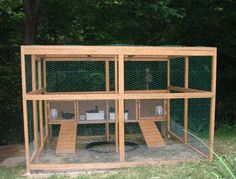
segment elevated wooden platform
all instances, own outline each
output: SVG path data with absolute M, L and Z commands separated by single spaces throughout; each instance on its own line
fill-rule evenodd
M 165 145 L 165 143 L 155 123 L 155 121 L 151 120 L 139 120 L 139 124 L 145 140 L 147 145 L 149 148 L 160 147 Z
M 76 144 L 77 128 L 77 123 L 74 121 L 68 121 L 63 123 L 62 122 L 59 135 L 57 143 L 56 154 L 62 154 L 71 153 L 75 153 Z

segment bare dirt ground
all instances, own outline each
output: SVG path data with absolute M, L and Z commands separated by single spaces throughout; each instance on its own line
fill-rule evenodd
M 16 166 L 20 164 L 24 164 L 25 162 L 24 149 L 24 145 L 22 144 L 16 144 L 14 145 L 0 146 L 0 166 L 4 166 L 9 167 Z

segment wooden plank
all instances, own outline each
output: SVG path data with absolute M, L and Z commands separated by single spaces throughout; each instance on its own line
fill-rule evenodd
M 109 61 L 106 61 L 105 64 L 105 72 L 106 88 L 106 92 L 110 93 L 109 92 L 110 90 L 110 73 L 109 75 L 110 70 L 109 65 Z M 106 122 L 105 126 L 106 140 L 109 141 L 109 121 L 108 123 L 109 117 L 109 108 L 108 104 L 109 106 L 108 100 L 106 100 Z
M 188 100 L 186 97 L 184 100 L 184 143 L 187 143 L 188 139 L 188 132 L 187 134 L 188 128 Z M 189 87 L 189 58 L 187 57 L 185 57 L 185 77 L 184 82 L 185 80 L 184 87 L 186 89 L 190 88 Z
M 119 57 L 115 56 L 115 60 L 114 69 L 115 67 L 114 71 L 115 75 L 114 73 L 115 79 L 115 93 L 117 93 L 118 89 L 118 82 L 119 84 L 118 79 L 118 58 Z
M 215 95 L 211 92 L 207 92 L 201 93 L 195 92 L 197 93 L 165 93 L 149 94 L 150 93 L 144 94 L 146 93 L 140 94 L 124 94 L 124 99 L 174 99 L 191 98 L 209 98 Z
M 60 131 L 57 143 L 56 152 L 56 154 L 75 153 L 76 144 L 77 128 L 77 123 L 74 121 L 69 121 L 62 124 L 61 125 Z
M 43 117 L 42 104 L 42 100 L 39 100 L 39 115 L 40 131 L 40 147 L 43 147 L 44 145 L 44 137 L 43 122 Z M 37 62 L 38 64 L 38 78 L 37 76 L 38 80 L 38 89 L 42 89 L 42 79 L 41 72 L 42 72 L 41 68 L 42 70 L 41 66 L 42 68 L 41 64 L 41 60 Z
M 25 98 L 26 90 L 26 79 L 25 58 L 25 54 L 23 49 L 21 47 L 21 71 L 22 89 L 22 102 L 23 112 L 23 116 L 24 124 L 23 122 L 24 130 L 24 144 L 25 148 L 26 166 L 26 173 L 29 173 L 30 171 L 30 161 L 29 144 L 28 128 L 28 124 L 27 107 L 27 102 Z
M 122 99 L 124 94 L 124 55 L 120 54 L 119 54 L 118 58 L 119 62 L 118 61 L 119 65 L 118 68 L 119 68 L 118 72 L 119 76 L 119 95 L 121 98 L 119 100 L 119 160 L 123 162 L 125 159 L 125 144 L 124 127 L 124 99 Z
M 208 47 L 154 47 L 140 46 L 136 47 L 132 46 L 41 46 L 38 45 L 34 46 L 22 46 L 22 50 L 23 48 L 26 54 L 45 55 L 43 54 L 55 54 L 59 55 L 64 54 L 71 54 L 88 55 L 88 54 L 92 55 L 96 54 L 97 55 L 111 55 L 116 54 L 137 55 L 164 55 L 173 56 L 178 54 L 178 56 L 210 56 L 215 54 L 216 48 Z
M 74 119 L 76 123 L 78 120 L 79 115 L 78 117 L 77 106 L 77 101 L 75 99 L 74 104 L 74 115 L 75 113 Z
M 48 140 L 49 133 L 48 124 L 49 111 L 48 110 L 48 105 L 47 101 L 44 101 L 44 105 L 45 121 L 45 135 Z M 46 68 L 47 68 L 46 61 L 43 61 L 43 77 L 44 75 L 43 80 L 43 88 L 45 95 L 47 92 L 47 87 L 46 89 L 47 83 L 47 76 L 46 71 L 47 73 Z
M 70 56 L 72 55 L 59 55 L 61 56 L 55 55 L 50 55 L 48 58 L 48 55 L 42 55 L 44 56 L 40 56 L 45 60 L 43 61 L 58 61 L 56 62 L 65 61 L 109 61 L 115 61 L 114 57 L 110 56 L 110 57 L 103 56 L 99 57 L 94 56 L 89 57 L 78 55 Z M 166 56 L 134 56 L 130 57 L 128 56 L 123 60 L 128 61 L 164 61 L 164 62 L 168 60 L 168 57 Z
M 34 136 L 34 146 L 35 150 L 38 150 L 39 147 L 37 146 L 39 145 L 38 138 L 38 122 L 37 105 L 37 101 L 34 100 L 33 103 L 33 120 Z M 32 77 L 31 75 L 32 81 L 32 92 L 36 91 L 36 59 L 35 55 L 32 55 L 31 64 L 31 73 Z
M 167 114 L 167 122 L 166 129 L 168 133 L 170 130 L 170 119 L 171 121 L 170 114 L 170 101 L 171 100 L 167 99 L 167 112 L 166 110 Z M 171 71 L 170 66 L 170 59 L 168 59 L 167 64 L 167 88 L 169 92 L 170 82 L 170 77 L 171 79 L 170 73 L 170 69 Z
M 182 87 L 174 86 L 169 86 L 169 90 L 173 91 L 182 92 L 190 93 L 191 92 L 200 92 L 204 93 L 205 92 L 210 92 L 208 91 L 195 89 Z
M 124 91 L 125 94 L 129 94 L 136 93 L 140 94 L 143 93 L 150 93 L 148 94 L 155 93 L 169 93 L 169 91 L 167 90 L 128 90 Z
M 42 88 L 40 89 L 34 90 L 26 94 L 44 94 L 46 90 L 46 88 Z
M 172 99 L 191 98 L 211 98 L 215 94 L 211 92 L 203 92 L 205 93 L 199 92 L 195 92 L 193 93 L 161 93 L 151 94 L 147 93 L 137 94 L 138 93 L 130 94 L 59 94 L 50 94 L 38 95 L 34 95 L 26 94 L 25 97 L 28 100 L 56 100 L 60 101 L 71 100 L 108 100 L 123 99 L 121 98 L 128 99 Z
M 133 167 L 150 165 L 154 166 L 161 165 L 173 165 L 184 162 L 191 161 L 196 161 L 196 159 L 190 159 L 186 160 L 157 160 L 147 161 L 127 162 L 117 162 L 97 163 L 70 163 L 50 164 L 32 164 L 30 168 L 32 170 L 54 171 L 67 170 L 67 171 L 76 170 L 82 170 L 101 169 L 111 169 L 120 168 Z
M 119 116 L 118 115 L 119 111 L 118 113 L 118 100 L 115 100 L 115 138 L 116 152 L 120 151 L 119 150 L 119 133 L 118 118 Z
M 165 143 L 157 127 L 156 126 L 155 121 L 151 120 L 139 120 L 139 125 L 145 140 L 148 147 L 151 148 L 160 147 L 165 146 Z
M 214 142 L 215 118 L 215 107 L 216 99 L 215 94 L 216 96 L 216 90 L 217 68 L 217 53 L 215 53 L 212 59 L 212 73 L 211 86 L 211 90 L 215 95 L 211 98 L 210 111 L 210 119 L 209 136 L 209 146 L 211 150 L 210 150 L 209 154 L 209 158 L 211 161 L 214 157 L 214 155 L 212 151 L 214 150 Z

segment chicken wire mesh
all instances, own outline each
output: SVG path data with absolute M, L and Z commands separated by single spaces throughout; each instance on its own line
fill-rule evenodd
M 124 80 L 125 78 L 125 90 L 150 90 L 167 89 L 167 62 L 165 61 L 125 61 L 124 66 L 125 64 L 124 76 L 125 74 Z
M 88 100 L 80 101 L 76 100 L 60 101 L 52 100 L 50 101 L 36 101 L 37 115 L 37 132 L 38 144 L 35 144 L 35 128 L 33 112 L 33 101 L 27 102 L 30 155 L 36 150 L 35 145 L 41 145 L 41 137 L 40 133 L 43 129 L 43 136 L 47 136 L 47 127 L 48 129 L 49 141 L 45 144 L 44 149 L 39 159 L 35 163 L 85 163 L 102 162 L 119 161 L 119 152 L 117 152 L 117 146 L 119 142 L 116 123 L 120 119 L 116 119 L 115 100 Z M 166 100 L 154 99 L 134 99 L 130 100 L 125 100 L 124 111 L 125 142 L 127 142 L 126 149 L 132 148 L 129 143 L 140 147 L 132 152 L 126 151 L 126 161 L 138 161 L 160 159 L 181 159 L 180 152 L 186 154 L 186 158 L 192 158 L 187 153 L 187 149 L 166 137 L 166 122 L 168 111 L 166 104 Z M 75 58 L 70 61 L 63 61 L 63 57 L 58 61 L 46 61 L 46 70 L 44 65 L 45 61 L 40 59 L 41 65 L 37 62 L 35 67 L 36 81 L 36 89 L 45 88 L 45 93 L 76 92 L 102 92 L 115 90 L 115 61 L 109 61 L 109 89 L 106 89 L 106 62 L 102 61 L 75 61 Z M 168 93 L 168 80 L 167 61 L 125 61 L 124 66 L 124 86 L 126 91 L 131 90 L 164 90 Z M 188 104 L 188 131 L 195 134 L 202 139 L 207 142 L 209 137 L 209 119 L 210 103 L 209 99 L 189 99 Z M 189 57 L 189 88 L 201 90 L 211 90 L 211 57 Z M 76 121 L 76 138 L 75 155 L 67 154 L 58 155 L 56 152 L 62 125 L 61 121 Z M 184 99 L 170 99 L 170 131 L 182 139 L 184 138 Z M 167 147 L 151 149 L 147 146 L 147 142 L 139 123 L 139 120 L 154 120 L 155 124 Z M 184 80 L 185 76 L 184 67 L 184 57 L 177 57 L 170 60 L 170 86 L 184 87 Z M 32 64 L 30 56 L 26 56 L 26 89 L 27 93 L 32 91 Z M 195 148 L 207 154 L 209 152 L 200 142 L 190 135 L 188 135 L 188 143 Z M 89 144 L 103 141 L 110 142 L 108 145 L 94 146 L 95 152 L 85 147 Z M 44 69 L 47 73 L 44 77 Z M 43 124 L 40 124 L 41 117 Z

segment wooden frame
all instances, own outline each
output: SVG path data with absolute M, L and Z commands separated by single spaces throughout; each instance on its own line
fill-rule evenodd
M 114 168 L 159 163 L 155 161 L 143 162 L 125 162 L 125 148 L 124 143 L 125 139 L 124 126 L 126 121 L 124 121 L 124 100 L 133 99 L 136 101 L 136 118 L 140 120 L 140 100 L 145 99 L 162 99 L 166 100 L 165 105 L 167 112 L 164 119 L 159 120 L 167 120 L 167 132 L 173 137 L 179 137 L 171 132 L 170 125 L 171 120 L 170 111 L 170 99 L 184 99 L 184 129 L 188 131 L 188 98 L 211 98 L 209 138 L 209 146 L 213 151 L 214 139 L 215 111 L 216 85 L 216 68 L 217 64 L 216 53 L 216 48 L 208 47 L 149 47 L 115 46 L 21 46 L 22 89 L 24 128 L 26 163 L 27 173 L 31 170 L 84 169 L 99 168 L 103 169 L 108 168 Z M 75 101 L 76 119 L 79 116 L 78 101 L 83 100 L 114 100 L 116 113 L 115 122 L 115 129 L 116 147 L 119 152 L 119 162 L 109 163 L 65 164 L 33 164 L 31 161 L 38 157 L 43 149 L 45 141 L 50 133 L 50 125 L 54 123 L 49 120 L 48 100 L 55 100 L 62 101 L 64 100 Z M 106 69 L 106 91 L 88 92 L 79 93 L 81 92 L 53 93 L 47 92 L 46 69 L 46 63 L 49 61 L 104 61 Z M 159 90 L 142 90 L 126 91 L 124 88 L 124 61 L 163 61 L 167 63 L 167 89 Z M 195 89 L 190 89 L 188 85 L 188 80 L 189 68 L 188 61 L 191 56 L 212 56 L 211 91 L 207 91 Z M 185 57 L 185 87 L 171 86 L 170 63 L 173 57 Z M 34 128 L 35 142 L 35 151 L 30 153 L 29 144 L 27 106 L 27 101 L 33 101 Z M 32 91 L 26 93 L 26 70 L 25 55 L 31 55 L 32 81 Z M 115 75 L 115 90 L 110 92 L 109 75 L 109 61 L 114 61 Z M 206 157 L 206 155 L 202 153 L 188 143 L 187 133 L 184 131 L 184 137 L 181 141 L 194 150 Z M 43 132 L 42 101 L 45 105 L 45 135 Z M 109 141 L 109 124 L 108 120 L 103 122 L 106 124 L 106 137 Z M 37 119 L 40 122 L 40 146 L 38 139 L 38 132 Z M 37 101 L 39 101 L 39 119 L 35 116 L 38 116 L 36 108 L 37 106 Z M 41 67 L 43 64 L 43 81 L 41 78 Z M 36 63 L 38 63 L 38 78 L 36 75 Z M 36 78 L 39 80 L 38 89 L 36 89 Z M 209 159 L 213 159 L 213 154 L 210 150 Z M 55 124 L 59 124 L 64 121 L 54 121 Z M 136 120 L 129 122 L 138 122 Z M 76 120 L 80 123 L 83 121 Z M 175 93 L 170 92 L 175 90 Z

